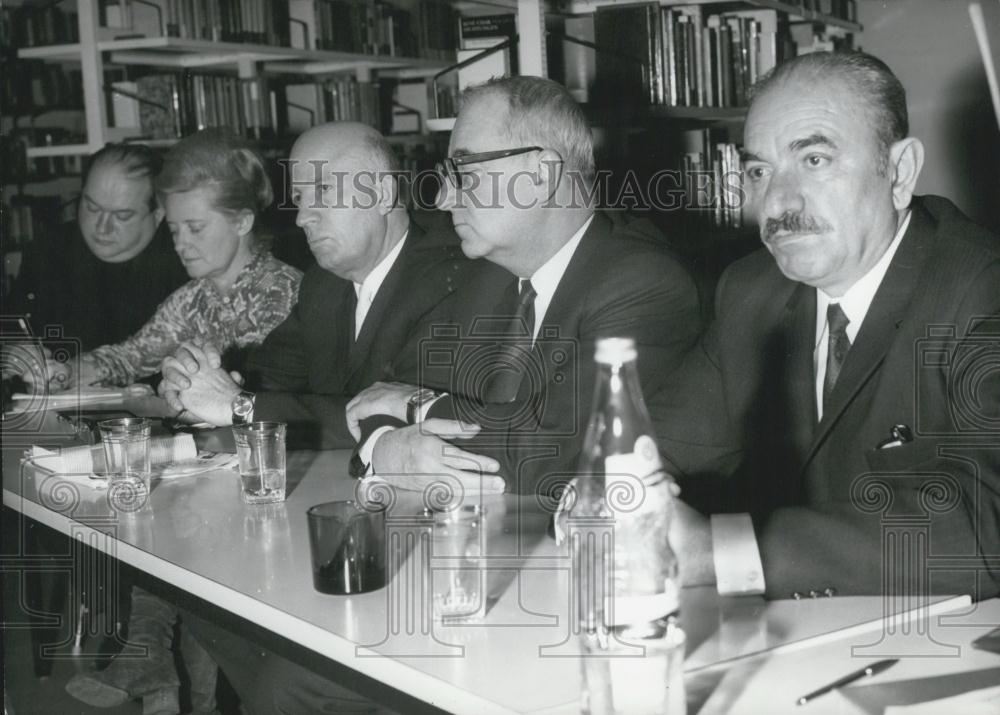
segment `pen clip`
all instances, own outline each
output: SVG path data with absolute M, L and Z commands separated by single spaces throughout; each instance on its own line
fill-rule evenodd
M 850 673 L 797 699 L 796 704 L 801 706 L 820 696 L 864 678 L 873 676 L 883 672 L 900 661 L 897 657 L 874 662 L 856 671 Z
M 884 440 L 877 445 L 877 449 L 885 449 L 900 446 L 913 441 L 913 434 L 911 428 L 904 424 L 895 424 L 890 429 L 890 437 Z

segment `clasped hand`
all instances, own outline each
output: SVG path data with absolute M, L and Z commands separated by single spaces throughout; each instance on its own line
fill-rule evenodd
M 422 475 L 449 475 L 464 483 L 471 476 L 494 474 L 499 471 L 500 465 L 495 459 L 470 452 L 453 445 L 445 440 L 465 440 L 473 437 L 480 432 L 480 426 L 449 420 L 429 419 L 418 424 L 388 431 L 378 436 L 372 455 L 373 472 L 381 476 Z
M 405 422 L 407 403 L 410 397 L 417 390 L 414 386 L 402 383 L 377 382 L 363 390 L 348 402 L 346 409 L 346 417 L 349 430 L 356 441 L 360 440 L 361 435 L 360 422 L 369 417 L 376 415 L 387 415 Z
M 227 372 L 221 366 L 221 352 L 211 344 L 198 345 L 189 342 L 183 344 L 173 355 L 165 358 L 161 367 L 163 379 L 158 388 L 159 393 L 175 413 L 188 414 L 216 426 L 230 425 L 232 421 L 232 400 L 241 390 L 243 378 L 237 371 Z
M 478 425 L 439 419 L 428 419 L 418 424 L 392 429 L 373 436 L 372 466 L 375 474 L 423 476 L 448 474 L 463 481 L 476 474 L 495 474 L 501 467 L 495 459 L 470 452 L 453 445 L 449 441 L 470 439 L 481 431 Z M 348 403 L 346 410 L 348 427 L 357 441 L 361 439 L 360 422 L 373 415 L 387 415 L 405 422 L 408 399 L 418 388 L 404 383 L 377 382 L 361 392 Z

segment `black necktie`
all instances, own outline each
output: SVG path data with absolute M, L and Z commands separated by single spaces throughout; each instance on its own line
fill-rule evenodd
M 529 281 L 521 281 L 519 288 L 520 292 L 514 313 L 505 333 L 506 338 L 497 355 L 486 392 L 486 401 L 493 403 L 509 403 L 515 400 L 523 374 L 525 353 L 530 351 L 534 328 L 534 300 L 537 294 Z
M 347 300 L 345 301 L 344 310 L 350 321 L 350 336 L 352 347 L 356 342 L 356 333 L 359 333 L 356 324 L 356 310 L 358 297 L 353 285 L 348 283 Z
M 832 303 L 827 307 L 828 337 L 828 350 L 824 383 L 823 388 L 823 405 L 825 414 L 830 395 L 836 383 L 851 345 L 845 329 L 850 322 L 838 303 Z

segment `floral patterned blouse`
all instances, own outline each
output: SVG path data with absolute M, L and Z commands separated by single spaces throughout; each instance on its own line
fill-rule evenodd
M 119 344 L 100 346 L 88 354 L 96 362 L 103 384 L 126 385 L 139 379 L 159 372 L 164 358 L 172 354 L 184 342 L 211 343 L 221 351 L 234 347 L 241 348 L 259 343 L 288 316 L 296 301 L 302 273 L 265 252 L 258 252 L 237 277 L 228 295 L 223 295 L 208 278 L 193 279 L 168 296 L 160 305 L 151 319 L 135 334 Z

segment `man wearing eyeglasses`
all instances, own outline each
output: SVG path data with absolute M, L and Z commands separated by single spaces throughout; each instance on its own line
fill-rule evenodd
M 482 259 L 483 280 L 473 285 L 507 284 L 500 303 L 473 289 L 454 304 L 461 312 L 445 325 L 430 326 L 412 384 L 375 384 L 348 405 L 348 422 L 363 439 L 352 469 L 384 475 L 444 475 L 475 481 L 478 470 L 501 475 L 509 492 L 547 491 L 576 463 L 592 397 L 594 344 L 601 337 L 630 337 L 636 340 L 643 386 L 651 390 L 674 367 L 699 334 L 698 298 L 692 278 L 670 254 L 631 225 L 595 210 L 591 199 L 595 176 L 592 138 L 583 114 L 564 88 L 548 79 L 516 77 L 492 81 L 466 91 L 446 158 L 439 167 L 444 179 L 438 206 L 450 213 L 466 257 Z M 446 442 L 452 435 L 465 437 L 455 446 Z
M 35 335 L 44 336 L 46 326 L 59 326 L 68 345 L 86 351 L 100 345 L 118 343 L 138 330 L 153 314 L 157 306 L 188 278 L 176 254 L 153 190 L 153 181 L 163 162 L 155 152 L 145 146 L 108 144 L 90 159 L 79 201 L 76 225 L 68 225 L 57 234 L 39 237 L 29 245 L 7 311 L 24 316 Z

